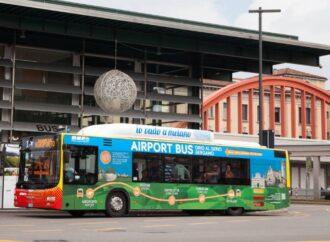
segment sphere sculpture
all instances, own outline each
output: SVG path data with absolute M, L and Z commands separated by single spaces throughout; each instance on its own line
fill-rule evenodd
M 112 112 L 119 113 L 123 112 L 131 108 L 131 107 L 135 101 L 137 95 L 137 91 L 136 86 L 132 78 L 126 74 L 118 70 L 111 70 L 101 75 L 97 80 L 94 86 L 94 95 L 96 102 L 102 110 L 108 113 Z

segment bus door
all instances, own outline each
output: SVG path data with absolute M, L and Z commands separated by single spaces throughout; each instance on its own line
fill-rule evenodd
M 97 183 L 98 177 L 97 155 L 98 151 L 97 147 L 73 145 L 65 146 L 64 153 L 64 188 L 63 192 L 64 196 L 63 199 L 64 209 L 96 209 L 97 203 L 91 195 L 96 183 Z

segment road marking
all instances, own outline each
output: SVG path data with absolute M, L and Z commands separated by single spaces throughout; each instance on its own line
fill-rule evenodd
M 60 232 L 65 230 L 59 229 L 45 229 L 43 230 L 21 230 L 21 232 L 26 232 L 30 233 L 39 232 Z
M 72 226 L 79 225 L 91 225 L 96 224 L 94 225 L 105 224 L 112 224 L 117 223 L 119 222 L 112 221 L 110 222 L 84 222 L 70 223 L 66 224 L 69 225 L 74 225 Z
M 147 219 L 143 221 L 146 222 L 156 222 L 171 221 L 177 221 L 182 219 L 174 218 L 165 218 L 163 219 Z
M 188 223 L 188 225 L 202 225 L 211 224 L 215 224 L 218 222 L 197 222 L 195 223 Z
M 0 242 L 25 242 L 23 241 L 9 240 L 8 240 L 0 240 Z
M 98 229 L 95 231 L 100 232 L 122 232 L 126 231 L 126 228 L 118 227 L 114 227 L 116 228 L 108 228 Z
M 152 228 L 167 227 L 174 227 L 177 225 L 173 224 L 162 224 L 164 225 L 161 224 L 159 225 L 150 225 L 140 226 L 143 228 Z

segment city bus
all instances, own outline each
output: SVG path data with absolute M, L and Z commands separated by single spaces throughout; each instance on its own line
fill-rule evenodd
M 81 216 L 87 212 L 104 211 L 107 216 L 118 217 L 133 211 L 144 211 L 179 210 L 194 214 L 203 213 L 207 211 L 224 211 L 230 215 L 240 215 L 246 211 L 281 209 L 289 206 L 290 172 L 288 154 L 285 150 L 268 149 L 255 143 L 217 140 L 212 132 L 207 131 L 128 124 L 105 124 L 90 126 L 82 129 L 76 134 L 65 133 L 44 136 L 26 137 L 21 140 L 19 178 L 16 187 L 14 205 L 18 207 L 64 210 L 75 216 Z

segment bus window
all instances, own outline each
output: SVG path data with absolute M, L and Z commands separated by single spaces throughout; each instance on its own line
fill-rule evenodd
M 133 181 L 152 182 L 161 182 L 162 180 L 161 172 L 162 170 L 162 162 L 161 158 L 162 158 L 160 155 L 144 153 L 133 153 Z
M 96 183 L 98 174 L 97 173 L 98 169 L 97 168 L 97 148 L 95 147 L 79 146 L 71 145 L 65 147 L 64 154 L 64 182 L 68 184 L 80 184 L 91 185 Z
M 222 164 L 221 169 L 222 172 L 221 177 L 221 183 L 225 184 L 238 185 L 250 185 L 250 161 L 246 159 L 231 159 L 225 158 L 227 159 L 222 159 L 221 164 Z
M 203 157 L 195 157 L 192 161 L 192 182 L 195 183 L 199 184 L 203 184 L 205 183 L 204 178 L 204 161 Z
M 190 183 L 191 181 L 191 173 L 192 167 L 191 162 L 188 156 L 168 155 L 164 155 L 164 182 L 183 183 Z

